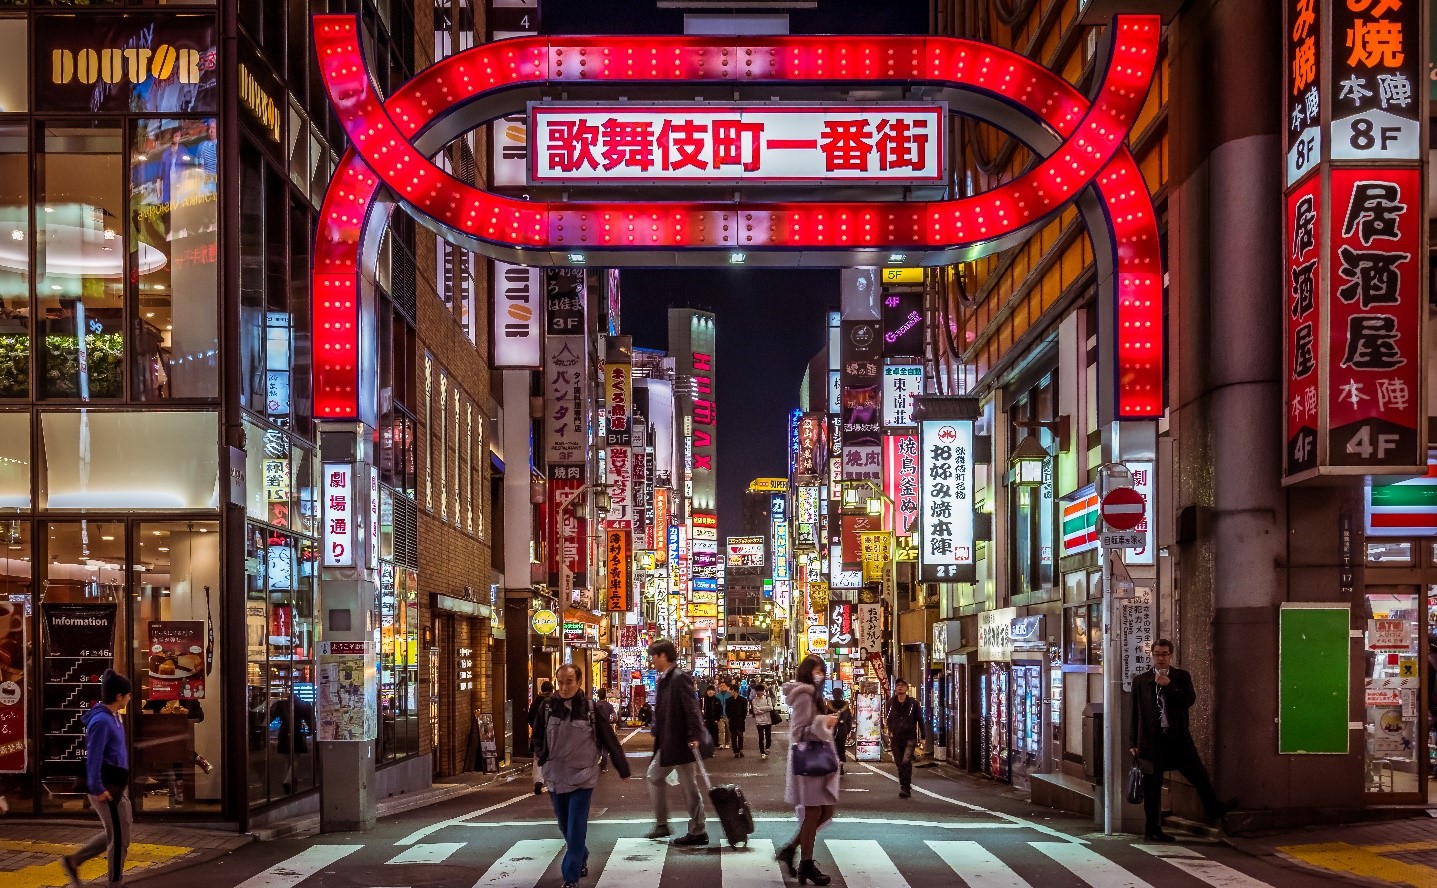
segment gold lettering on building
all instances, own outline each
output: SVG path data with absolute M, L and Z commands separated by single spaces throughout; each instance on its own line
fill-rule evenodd
M 52 82 L 60 86 L 76 82 L 85 85 L 101 83 L 114 85 L 124 81 L 138 85 L 153 77 L 157 80 L 166 80 L 175 75 L 182 84 L 196 84 L 201 80 L 200 50 L 177 48 L 166 43 L 153 50 L 147 48 L 99 49 L 88 48 L 79 50 L 59 49 L 52 50 Z
M 254 116 L 276 143 L 282 142 L 280 117 L 276 103 L 243 63 L 239 67 L 239 95 L 241 102 Z

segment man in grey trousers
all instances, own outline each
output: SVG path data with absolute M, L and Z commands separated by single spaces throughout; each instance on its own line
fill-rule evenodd
M 121 884 L 132 828 L 132 811 L 128 788 L 129 777 L 127 744 L 120 713 L 126 710 L 131 696 L 131 683 L 124 677 L 107 669 L 101 680 L 101 698 L 85 716 L 86 778 L 90 804 L 100 818 L 104 831 L 95 835 L 75 853 L 61 857 L 61 866 L 72 888 L 79 888 L 78 867 L 87 861 L 108 851 L 108 881 L 113 887 Z
M 688 832 L 671 843 L 678 846 L 698 846 L 708 844 L 703 796 L 699 789 L 695 762 L 702 753 L 700 739 L 707 734 L 700 712 L 698 697 L 692 677 L 676 666 L 677 650 L 671 641 L 661 638 L 648 647 L 651 667 L 660 675 L 657 687 L 653 730 L 654 752 L 646 777 L 655 811 L 656 825 L 646 836 L 652 840 L 671 836 L 668 820 L 667 780 L 668 774 L 675 771 L 689 808 Z

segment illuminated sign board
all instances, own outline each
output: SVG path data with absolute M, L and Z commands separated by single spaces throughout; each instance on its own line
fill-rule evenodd
M 354 532 L 355 514 L 353 499 L 353 465 L 346 463 L 324 463 L 323 468 L 323 487 L 321 508 L 323 535 L 323 567 L 353 567 L 355 563 L 353 550 L 355 536 Z
M 612 528 L 606 531 L 606 549 L 605 553 L 607 568 L 606 601 L 605 609 L 609 611 L 628 611 L 632 609 L 631 546 L 631 531 L 627 528 Z
M 727 555 L 729 567 L 763 567 L 765 558 L 766 541 L 763 536 L 750 536 L 746 537 L 727 537 Z
M 903 537 L 911 536 L 914 532 L 920 512 L 920 448 L 918 438 L 915 434 L 885 435 L 884 442 L 883 485 L 885 494 L 897 505 L 898 519 L 896 529 L 892 525 L 892 508 L 885 502 L 885 525 Z
M 923 369 L 921 365 L 884 365 L 883 370 L 882 395 L 883 426 L 888 427 L 906 427 L 914 424 L 912 415 L 916 397 L 922 393 L 923 381 Z
M 973 422 L 969 420 L 932 420 L 921 425 L 922 495 L 920 502 L 920 560 L 922 581 L 954 581 L 971 577 L 974 563 Z
M 542 355 L 544 307 L 543 274 L 541 269 L 495 261 L 493 268 L 493 349 L 492 364 L 496 367 L 537 368 L 543 366 Z
M 787 478 L 759 478 L 751 481 L 748 487 L 748 491 L 752 493 L 766 492 L 773 493 L 778 493 L 787 492 L 789 487 Z
M 947 110 L 944 104 L 798 105 L 705 103 L 674 105 L 603 104 L 549 102 L 529 104 L 532 139 L 530 184 L 624 183 L 662 185 L 681 183 L 730 184 L 765 182 L 848 182 L 943 183 Z
M 34 18 L 35 107 L 49 111 L 213 113 L 218 106 L 217 24 L 214 15 L 178 15 L 169 13 L 106 16 L 38 15 Z

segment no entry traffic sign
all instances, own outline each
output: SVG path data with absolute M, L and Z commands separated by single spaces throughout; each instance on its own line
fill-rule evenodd
M 1101 513 L 1105 526 L 1110 529 L 1122 531 L 1135 529 L 1143 520 L 1145 509 L 1144 500 L 1139 492 L 1131 488 L 1118 488 L 1109 492 L 1101 501 Z

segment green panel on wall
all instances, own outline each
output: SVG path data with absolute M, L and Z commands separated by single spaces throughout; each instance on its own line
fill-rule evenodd
M 1345 754 L 1349 751 L 1350 731 L 1350 614 L 1347 606 L 1327 604 L 1291 604 L 1281 607 L 1279 649 L 1279 754 Z

